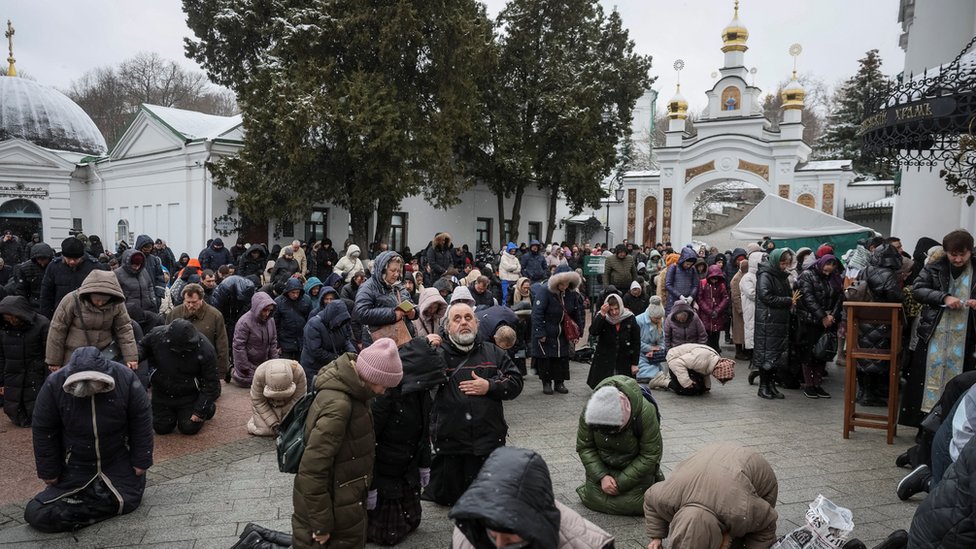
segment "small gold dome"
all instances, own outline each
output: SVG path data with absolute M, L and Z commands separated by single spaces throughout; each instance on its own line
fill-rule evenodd
M 796 72 L 794 71 L 792 79 L 781 92 L 782 104 L 783 109 L 789 110 L 792 109 L 804 109 L 805 90 L 796 78 Z
M 722 31 L 722 36 L 723 44 L 722 51 L 726 53 L 732 51 L 746 51 L 748 48 L 746 44 L 749 36 L 749 32 L 740 22 L 738 16 L 738 0 L 736 0 L 733 19 Z
M 667 105 L 668 119 L 686 119 L 687 117 L 688 103 L 680 92 L 680 84 L 678 84 L 675 95 L 668 101 Z

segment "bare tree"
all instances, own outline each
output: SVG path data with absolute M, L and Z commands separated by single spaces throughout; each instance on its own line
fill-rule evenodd
M 72 82 L 65 93 L 88 113 L 111 146 L 121 137 L 142 103 L 169 107 L 173 107 L 226 116 L 234 114 L 238 111 L 233 93 L 226 89 L 217 87 L 210 83 L 202 72 L 187 70 L 171 60 L 166 60 L 156 53 L 143 52 L 130 59 L 124 61 L 117 67 L 99 67 L 88 71 L 80 78 Z
M 800 75 L 797 79 L 804 88 L 806 94 L 804 102 L 804 107 L 801 112 L 801 121 L 804 125 L 803 140 L 809 147 L 814 147 L 824 133 L 826 126 L 826 116 L 830 109 L 831 100 L 827 85 L 820 79 L 806 75 Z M 783 81 L 778 85 L 776 93 L 766 94 L 763 103 L 764 116 L 770 121 L 770 127 L 773 131 L 778 130 L 781 119 L 782 109 L 782 91 L 789 81 Z

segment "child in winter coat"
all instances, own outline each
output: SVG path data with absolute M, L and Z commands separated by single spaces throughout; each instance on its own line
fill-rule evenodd
M 709 267 L 706 280 L 702 282 L 697 301 L 700 317 L 705 327 L 707 335 L 707 344 L 713 348 L 717 353 L 721 354 L 720 341 L 720 336 L 727 323 L 730 304 L 730 295 L 726 283 L 723 269 L 716 263 Z
M 297 401 L 307 393 L 305 372 L 297 361 L 285 359 L 272 359 L 261 364 L 255 372 L 250 391 L 252 410 L 252 416 L 247 423 L 247 429 L 250 434 L 258 436 L 276 436 L 281 422 Z

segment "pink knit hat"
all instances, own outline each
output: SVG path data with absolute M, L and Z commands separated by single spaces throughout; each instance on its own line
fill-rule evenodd
M 375 341 L 358 355 L 356 362 L 356 369 L 360 378 L 364 381 L 376 384 L 387 388 L 396 387 L 400 382 L 403 376 L 402 366 L 395 342 L 389 338 L 382 338 Z

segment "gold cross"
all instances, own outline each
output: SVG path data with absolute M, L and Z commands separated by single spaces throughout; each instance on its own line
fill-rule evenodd
M 13 38 L 15 31 L 11 21 L 8 18 L 7 25 L 7 30 L 4 35 L 8 40 L 8 49 L 9 55 L 7 59 L 9 66 L 8 64 L 7 76 L 16 76 L 15 59 L 13 55 Z

